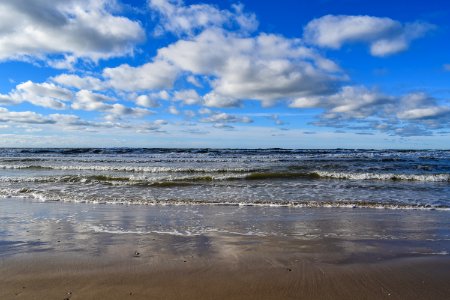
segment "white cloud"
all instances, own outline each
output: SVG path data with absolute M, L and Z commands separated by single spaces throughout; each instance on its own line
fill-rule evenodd
M 162 90 L 160 91 L 151 93 L 143 95 L 140 95 L 136 97 L 135 102 L 137 105 L 145 107 L 150 107 L 155 108 L 161 106 L 159 100 L 168 100 L 170 99 L 170 95 L 166 90 Z
M 265 105 L 272 105 L 274 101 L 309 95 L 327 94 L 334 90 L 334 86 L 340 79 L 337 74 L 339 68 L 331 61 L 319 55 L 311 49 L 303 46 L 300 40 L 294 39 L 287 39 L 280 36 L 268 34 L 261 34 L 253 38 L 245 38 L 217 29 L 213 30 L 206 30 L 191 40 L 181 40 L 169 46 L 158 51 L 158 59 L 165 60 L 184 71 L 199 75 L 212 76 L 213 93 L 204 100 L 212 106 L 225 107 L 239 104 L 240 100 L 249 99 L 260 100 Z M 213 99 L 226 99 L 225 101 Z
M 413 40 L 421 37 L 435 26 L 430 24 L 421 22 L 407 23 L 403 24 L 393 19 L 368 16 L 331 15 L 327 15 L 311 21 L 305 26 L 304 35 L 305 40 L 314 45 L 336 49 L 340 49 L 345 43 L 360 42 L 370 43 L 370 53 L 375 56 L 384 56 L 391 55 L 406 50 Z
M 358 118 L 365 118 L 379 114 L 385 113 L 385 106 L 394 102 L 396 98 L 385 95 L 376 90 L 370 90 L 362 86 L 344 86 L 338 93 L 329 96 L 311 97 L 301 97 L 296 99 L 291 102 L 290 107 L 301 108 L 324 108 L 325 110 L 324 117 L 330 119 L 337 117 L 342 118 L 347 118 L 351 119 Z
M 125 64 L 115 68 L 105 68 L 102 75 L 108 79 L 107 84 L 116 89 L 128 91 L 150 90 L 157 89 L 171 88 L 178 74 L 177 68 L 170 64 L 164 61 L 159 60 L 154 62 L 148 63 L 138 67 L 133 67 Z
M 65 109 L 67 104 L 63 103 L 71 100 L 73 96 L 71 91 L 67 89 L 57 86 L 51 83 L 35 83 L 31 81 L 27 81 L 16 86 L 16 88 L 10 95 L 15 101 L 20 102 L 29 102 L 35 105 L 55 109 Z
M 244 13 L 243 6 L 238 4 L 232 5 L 232 11 L 226 10 L 221 10 L 213 5 L 205 4 L 195 4 L 187 6 L 180 0 L 149 0 L 149 7 L 153 10 L 158 13 L 160 21 L 160 25 L 155 32 L 157 35 L 166 32 L 171 32 L 178 35 L 192 35 L 201 30 L 213 27 L 227 27 L 233 29 L 237 29 L 244 32 L 250 32 L 256 30 L 258 23 L 254 14 Z
M 153 120 L 153 124 L 158 125 L 166 125 L 169 123 L 165 120 L 159 119 L 154 121 Z
M 75 65 L 78 61 L 78 58 L 76 57 L 77 56 L 64 54 L 62 59 L 48 59 L 47 62 L 49 66 L 54 68 L 57 69 L 64 69 L 73 70 Z
M 184 104 L 191 105 L 197 104 L 201 103 L 202 99 L 195 90 L 191 89 L 187 90 L 183 90 L 177 91 L 174 93 L 174 100 L 178 100 L 183 102 Z
M 186 78 L 187 82 L 188 82 L 195 86 L 199 88 L 200 88 L 204 87 L 202 85 L 195 76 L 191 75 L 190 75 Z M 450 69 L 450 64 L 449 67 Z
M 213 112 L 211 109 L 207 108 L 202 108 L 198 110 L 199 114 L 206 115 L 212 114 Z
M 153 108 L 158 107 L 160 106 L 159 102 L 154 98 L 149 95 L 141 95 L 137 97 L 135 101 L 137 105 L 145 107 Z
M 115 101 L 115 99 L 102 94 L 94 93 L 90 91 L 86 90 L 80 90 L 76 95 L 75 99 L 72 105 L 72 108 L 77 110 L 94 111 L 99 111 L 105 113 L 107 120 L 115 120 L 119 119 L 124 116 L 138 117 L 143 117 L 152 114 L 153 112 L 146 109 L 140 108 L 135 108 L 127 107 L 121 104 L 117 103 L 112 104 L 111 101 Z
M 444 64 L 443 67 L 444 71 L 450 72 L 450 64 Z
M 156 121 L 144 123 L 139 126 L 138 125 L 135 129 L 137 133 L 143 133 L 160 132 L 164 132 L 162 131 L 161 130 L 162 126 L 167 124 L 167 121 L 163 120 L 156 120 Z
M 0 1 L 0 60 L 19 59 L 25 59 L 30 57 L 43 59 L 49 55 L 66 55 L 66 58 L 74 57 L 85 58 L 95 60 L 126 55 L 132 53 L 134 45 L 144 39 L 144 32 L 140 24 L 125 17 L 113 15 L 114 11 L 118 6 L 115 1 L 99 0 L 77 0 L 55 1 L 38 0 L 32 1 L 24 0 Z
M 221 124 L 230 123 L 251 123 L 254 121 L 250 118 L 245 116 L 243 117 L 232 115 L 226 113 L 220 112 L 214 112 L 209 116 L 201 119 L 200 121 L 206 123 L 217 123 Z
M 56 114 L 44 115 L 29 111 L 18 112 L 10 111 L 5 108 L 0 107 L 0 123 L 7 123 L 0 126 L 0 128 L 11 128 L 20 129 L 25 132 L 36 132 L 45 130 L 56 129 L 57 131 L 64 132 L 68 130 L 77 132 L 84 131 L 96 132 L 100 128 L 105 130 L 114 129 L 146 133 L 153 131 L 157 131 L 164 125 L 168 124 L 167 121 L 160 119 L 152 122 L 130 123 L 119 122 L 122 116 L 128 116 L 147 115 L 148 111 L 141 109 L 134 109 L 125 107 L 119 104 L 113 104 L 108 115 L 105 116 L 106 122 L 97 122 L 85 120 L 76 115 L 70 114 Z
M 75 101 L 72 104 L 72 108 L 77 110 L 94 111 L 107 111 L 112 108 L 111 104 L 106 103 L 109 101 L 114 101 L 114 99 L 104 95 L 91 92 L 87 90 L 81 90 L 76 93 Z
M 449 116 L 450 118 L 450 107 L 440 106 L 435 106 L 433 107 L 419 108 L 411 109 L 406 111 L 400 112 L 396 115 L 401 119 L 412 120 L 419 119 L 438 118 L 444 116 Z
M 55 121 L 45 117 L 42 115 L 30 111 L 16 112 L 12 112 L 5 108 L 0 107 L 0 122 L 22 123 L 29 124 L 51 124 L 56 123 Z
M 224 96 L 215 92 L 211 92 L 203 96 L 204 101 L 204 105 L 210 107 L 225 108 L 238 107 L 242 105 L 242 100 L 238 99 L 234 97 L 226 96 Z
M 297 108 L 319 108 L 324 110 L 319 117 L 319 121 L 312 123 L 318 126 L 325 126 L 339 128 L 346 128 L 362 130 L 377 130 L 395 135 L 411 136 L 426 135 L 430 135 L 432 129 L 439 129 L 449 127 L 450 117 L 450 106 L 445 104 L 439 104 L 436 99 L 424 93 L 412 93 L 397 97 L 386 95 L 376 90 L 371 90 L 361 86 L 345 86 L 335 95 L 309 98 L 299 98 L 293 101 L 290 106 Z
M 173 106 L 169 106 L 168 111 L 171 114 L 175 115 L 179 115 L 180 113 L 180 111 L 176 108 L 178 107 Z
M 73 87 L 78 89 L 95 90 L 101 90 L 106 88 L 106 87 L 103 81 L 97 78 L 90 76 L 81 77 L 77 75 L 71 74 L 61 74 L 50 79 L 51 80 L 62 85 L 69 87 Z
M 9 95 L 1 94 L 0 95 L 0 105 L 12 105 L 20 103 L 21 102 L 17 100 L 19 99 L 15 99 Z
M 146 109 L 141 108 L 137 108 L 127 107 L 121 104 L 112 104 L 110 108 L 106 111 L 111 115 L 114 115 L 118 117 L 126 116 L 139 117 L 137 118 L 142 117 L 153 114 L 153 112 Z
M 413 93 L 403 96 L 400 101 L 400 105 L 403 110 L 398 111 L 397 116 L 398 118 L 408 120 L 432 120 L 437 121 L 442 123 L 446 121 L 442 119 L 447 119 L 446 123 L 450 122 L 450 106 L 446 105 L 439 105 L 435 99 L 424 93 Z

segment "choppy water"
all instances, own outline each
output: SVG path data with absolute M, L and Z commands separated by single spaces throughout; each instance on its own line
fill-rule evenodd
M 0 196 L 33 198 L 45 201 L 63 201 L 138 204 L 188 204 L 301 206 L 348 207 L 374 207 L 391 208 L 450 209 L 450 151 L 343 150 L 294 150 L 272 149 L 258 150 L 204 149 L 0 149 Z

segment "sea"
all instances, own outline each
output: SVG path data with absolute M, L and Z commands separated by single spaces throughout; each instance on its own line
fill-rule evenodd
M 198 205 L 302 207 L 358 208 L 445 210 L 450 210 L 450 150 L 371 150 L 337 149 L 328 150 L 300 149 L 185 149 L 131 148 L 17 149 L 0 149 L 0 198 L 23 198 L 46 202 L 67 202 L 134 205 Z

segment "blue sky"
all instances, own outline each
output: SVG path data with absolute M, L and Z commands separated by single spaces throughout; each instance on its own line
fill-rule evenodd
M 48 0 L 0 0 L 0 147 L 193 147 L 378 148 L 450 148 L 450 4 L 446 1 L 364 1 L 360 0 L 282 1 L 218 1 L 137 0 L 131 1 L 81 0 L 52 1 Z

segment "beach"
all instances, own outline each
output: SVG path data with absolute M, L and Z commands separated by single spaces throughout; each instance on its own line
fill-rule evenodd
M 450 276 L 450 152 L 437 150 L 356 150 L 346 149 L 324 150 L 278 149 L 178 149 L 114 148 L 30 149 L 0 149 L 0 299 L 323 299 L 448 299 Z
M 289 0 L 0 0 L 0 249 L 0 300 L 120 300 L 125 299 L 210 300 L 450 300 L 450 1 Z
M 44 202 L 29 199 L 7 198 L 0 201 L 2 216 L 1 222 L 0 299 L 261 299 L 447 299 L 450 292 L 449 280 L 450 276 L 450 228 L 447 211 L 425 210 L 392 210 L 368 208 L 309 208 L 190 205 L 126 205 Z

